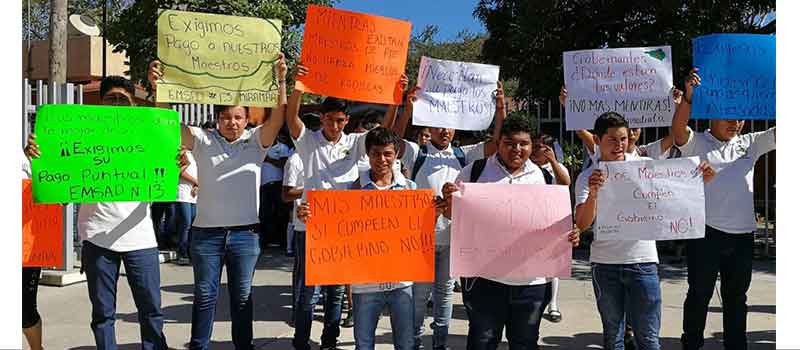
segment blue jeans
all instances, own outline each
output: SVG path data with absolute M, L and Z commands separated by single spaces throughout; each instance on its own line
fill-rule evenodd
M 191 225 L 196 215 L 196 204 L 185 202 L 175 202 L 175 211 L 176 213 L 175 218 L 179 241 L 178 244 L 178 248 L 177 252 L 178 258 L 184 258 L 188 257 L 189 250 L 190 234 Z
M 455 279 L 450 278 L 449 271 L 450 246 L 436 246 L 435 255 L 435 283 L 414 283 L 413 290 L 415 308 L 414 325 L 415 332 L 414 339 L 417 346 L 422 345 L 422 336 L 424 332 L 424 324 L 427 308 L 427 301 L 432 295 L 433 303 L 433 323 L 430 325 L 433 330 L 433 348 L 447 347 L 447 339 L 449 331 L 449 324 L 452 314 Z
M 592 269 L 594 292 L 603 327 L 604 349 L 609 350 L 624 350 L 624 335 L 626 319 L 632 327 L 639 350 L 660 350 L 659 336 L 661 309 L 661 295 L 657 263 L 623 264 L 600 264 L 592 263 Z
M 167 349 L 166 339 L 163 333 L 163 315 L 161 311 L 159 258 L 157 247 L 127 252 L 115 252 L 95 245 L 87 241 L 83 241 L 82 252 L 82 268 L 86 274 L 89 297 L 92 305 L 91 325 L 97 348 L 101 350 L 112 350 L 117 348 L 115 334 L 115 322 L 117 291 L 117 283 L 120 273 L 120 263 L 124 264 L 127 278 L 137 309 L 142 349 Z
M 160 248 L 168 248 L 171 244 L 169 234 L 175 226 L 175 202 L 153 202 L 151 205 L 151 218 L 153 222 L 155 234 Z
M 464 304 L 469 318 L 469 325 L 467 343 L 467 350 L 493 350 L 497 348 L 502 338 L 503 331 L 506 327 L 506 336 L 510 350 L 525 350 L 538 349 L 539 330 L 544 310 L 550 301 L 552 292 L 550 283 L 523 286 L 509 285 L 482 278 L 462 278 L 461 281 Z
M 411 350 L 414 345 L 414 305 L 411 285 L 385 292 L 367 293 L 353 293 L 354 323 L 354 334 L 357 350 L 375 350 L 375 333 L 382 311 L 387 304 L 389 307 L 393 342 L 395 350 Z
M 296 231 L 294 236 L 296 253 L 294 270 L 295 286 L 295 294 L 296 304 L 294 308 L 295 329 L 293 341 L 293 345 L 296 350 L 310 350 L 309 342 L 314 308 L 320 296 L 319 290 L 323 289 L 326 294 L 324 309 L 324 326 L 321 341 L 321 348 L 335 347 L 337 345 L 340 328 L 342 305 L 345 289 L 344 285 L 334 285 L 317 287 L 305 285 L 305 231 Z
M 223 264 L 226 266 L 232 323 L 232 337 L 234 349 L 253 350 L 252 340 L 253 336 L 252 324 L 253 320 L 252 284 L 256 264 L 260 253 L 257 226 L 250 228 L 243 227 L 229 228 L 204 228 L 192 227 L 191 251 L 195 285 L 192 312 L 191 338 L 189 349 L 207 350 L 212 331 Z

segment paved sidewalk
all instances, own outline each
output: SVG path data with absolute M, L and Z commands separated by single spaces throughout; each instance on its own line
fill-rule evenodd
M 543 320 L 540 343 L 543 349 L 602 349 L 601 323 L 597 312 L 585 250 L 577 250 L 575 254 L 573 278 L 562 280 L 559 293 L 559 305 L 564 318 L 558 325 Z M 255 278 L 254 294 L 255 308 L 255 344 L 257 349 L 290 349 L 293 330 L 287 323 L 290 318 L 291 286 L 291 260 L 276 251 L 269 251 L 261 257 Z M 90 306 L 85 283 L 64 287 L 39 286 L 39 309 L 44 321 L 44 347 L 50 349 L 94 349 L 94 341 L 89 327 Z M 161 264 L 162 302 L 165 319 L 165 330 L 169 346 L 175 349 L 186 349 L 190 332 L 193 279 L 191 267 L 168 264 Z M 774 261 L 756 261 L 749 296 L 748 336 L 751 350 L 775 349 L 776 279 Z M 661 341 L 663 350 L 680 349 L 680 337 L 682 320 L 682 304 L 687 290 L 685 266 L 661 264 L 661 270 L 663 299 Z M 117 327 L 117 339 L 121 350 L 140 349 L 137 317 L 126 279 L 122 276 L 119 281 Z M 223 284 L 219 300 L 211 349 L 232 349 L 227 291 Z M 466 344 L 467 320 L 460 294 L 457 294 L 449 340 L 451 349 L 464 349 Z M 722 350 L 721 339 L 722 317 L 719 300 L 716 295 L 712 300 L 706 332 L 706 350 Z M 378 331 L 378 349 L 392 349 L 388 317 L 382 317 Z M 352 329 L 343 328 L 339 346 L 344 349 L 354 349 Z M 314 322 L 312 349 L 317 349 L 321 330 L 321 322 Z

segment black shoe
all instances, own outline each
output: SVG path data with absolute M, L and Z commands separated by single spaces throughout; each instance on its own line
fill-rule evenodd
M 633 333 L 630 331 L 626 331 L 625 333 L 624 340 L 624 344 L 625 350 L 637 350 L 637 347 Z
M 346 319 L 344 319 L 342 323 L 342 327 L 346 328 L 350 328 L 354 327 L 354 319 L 352 313 L 349 313 Z

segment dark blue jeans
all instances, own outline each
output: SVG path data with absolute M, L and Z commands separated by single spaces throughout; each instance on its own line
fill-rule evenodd
M 127 278 L 137 309 L 142 349 L 167 349 L 166 341 L 163 331 L 163 315 L 161 311 L 160 288 L 160 274 L 157 248 L 151 248 L 126 252 L 115 252 L 95 245 L 87 241 L 83 241 L 82 252 L 82 268 L 86 274 L 89 297 L 92 305 L 91 328 L 94 334 L 97 350 L 116 350 L 115 325 L 117 283 L 119 278 L 120 264 L 124 264 Z
M 172 243 L 168 234 L 172 232 L 175 226 L 175 202 L 153 202 L 151 205 L 151 219 L 152 219 L 157 240 L 160 248 L 165 248 L 170 247 Z
M 683 309 L 683 329 L 682 342 L 684 349 L 693 350 L 702 348 L 704 341 L 704 333 L 709 302 L 713 295 L 718 275 L 721 281 L 721 292 L 723 308 L 723 341 L 725 350 L 736 350 L 747 349 L 746 327 L 747 317 L 747 292 L 751 283 L 754 237 L 753 233 L 743 234 L 729 234 L 707 226 L 704 239 L 687 240 L 687 256 L 688 290 Z
M 180 202 L 175 202 L 175 218 L 179 241 L 178 244 L 178 258 L 188 258 L 190 237 L 191 225 L 196 214 L 196 206 L 194 203 Z
M 592 268 L 594 292 L 603 327 L 604 349 L 609 350 L 624 350 L 624 336 L 626 319 L 632 327 L 637 345 L 639 350 L 660 350 L 659 336 L 661 309 L 661 294 L 657 263 L 621 264 L 598 264 L 592 263 Z
M 232 337 L 234 348 L 238 350 L 253 350 L 253 332 L 252 328 L 253 318 L 252 283 L 256 264 L 260 253 L 257 226 L 250 228 L 204 228 L 192 227 L 191 251 L 195 285 L 192 312 L 192 320 L 190 349 L 207 350 L 212 332 L 221 274 L 223 265 L 226 266 L 232 323 Z
M 305 285 L 305 241 L 306 231 L 295 231 L 295 249 L 297 253 L 294 266 L 295 286 L 295 298 L 297 302 L 294 308 L 295 318 L 295 331 L 293 341 L 293 345 L 296 350 L 310 350 L 309 342 L 314 308 L 318 300 L 320 293 L 315 293 L 317 287 Z M 326 293 L 324 309 L 324 326 L 321 341 L 321 348 L 335 347 L 337 345 L 340 328 L 342 305 L 345 289 L 344 285 L 332 285 L 319 287 Z
M 497 349 L 502 337 L 504 327 L 506 331 L 506 336 L 510 350 L 523 350 L 538 349 L 539 328 L 545 307 L 549 304 L 552 294 L 551 283 L 526 286 L 512 286 L 482 278 L 461 278 L 463 300 L 469 319 L 469 325 L 467 343 L 467 349 L 472 350 Z

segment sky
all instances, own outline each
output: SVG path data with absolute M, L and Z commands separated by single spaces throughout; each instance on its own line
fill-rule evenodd
M 439 31 L 436 40 L 447 40 L 454 39 L 459 31 L 466 29 L 474 33 L 483 33 L 485 29 L 480 21 L 473 17 L 472 13 L 477 5 L 478 0 L 340 0 L 335 7 L 356 12 L 360 12 L 405 20 L 412 22 L 412 32 L 416 33 L 427 25 L 431 24 L 439 26 Z

